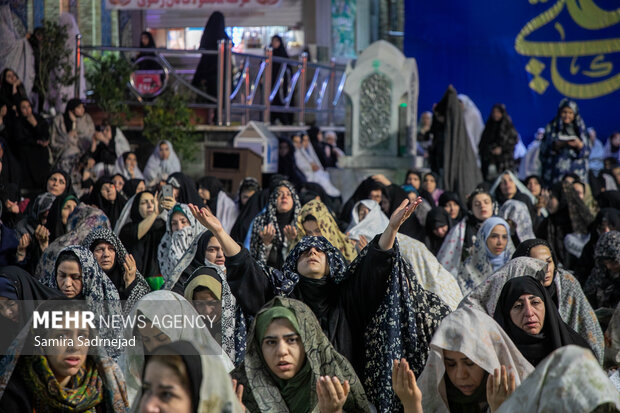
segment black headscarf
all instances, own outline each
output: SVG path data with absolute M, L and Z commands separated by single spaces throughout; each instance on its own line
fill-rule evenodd
M 620 210 L 620 191 L 614 190 L 610 191 L 606 191 L 600 194 L 597 200 L 600 208 L 614 208 Z
M 512 259 L 520 257 L 530 257 L 530 253 L 532 249 L 538 246 L 545 246 L 550 250 L 552 259 L 554 264 L 554 280 L 558 271 L 559 263 L 558 259 L 551 245 L 546 240 L 538 238 L 522 241 L 516 248 L 511 258 Z M 549 286 L 545 288 L 556 305 L 559 306 L 559 300 L 557 294 L 557 290 L 555 282 L 552 282 Z
M 4 185 L 0 185 L 0 200 L 2 204 L 1 220 L 3 224 L 10 228 L 15 228 L 16 225 L 22 217 L 22 215 L 19 211 L 15 214 L 9 211 L 6 207 L 6 202 L 9 201 L 16 203 L 18 203 L 20 198 L 20 194 L 19 189 L 17 185 L 13 183 L 9 183 Z
M 215 96 L 217 84 L 217 55 L 206 54 L 202 54 L 199 63 L 197 67 L 192 81 L 192 85 L 202 88 L 210 95 Z M 225 31 L 225 22 L 223 14 L 219 10 L 212 13 L 207 22 L 201 38 L 199 49 L 216 51 L 218 47 L 218 41 L 224 39 L 229 39 Z
M 148 40 L 147 44 L 146 45 L 142 44 L 142 38 L 140 42 L 140 47 L 143 48 L 156 48 L 156 46 L 154 40 L 154 39 L 151 33 L 147 31 L 143 31 L 141 34 L 141 36 L 147 36 Z
M 71 119 L 69 112 L 74 110 L 83 103 L 79 98 L 71 98 L 67 103 L 64 115 L 63 116 L 66 131 L 68 132 L 72 130 L 73 128 L 73 122 Z
M 306 182 L 306 178 L 302 171 L 297 167 L 294 156 L 295 152 L 295 148 L 292 142 L 289 138 L 279 138 L 279 145 L 285 142 L 288 147 L 288 153 L 284 156 L 279 155 L 278 164 L 278 173 L 287 177 L 294 185 L 298 186 L 305 182 Z
M 64 178 L 66 182 L 66 186 L 64 192 L 59 196 L 63 196 L 69 194 L 74 194 L 73 188 L 72 187 L 72 183 L 70 174 L 69 174 L 64 171 L 60 169 L 53 169 L 48 175 L 46 179 L 46 185 L 51 176 L 55 174 L 61 174 Z M 45 190 L 43 191 L 47 191 L 47 187 L 43 189 Z
M 21 165 L 15 157 L 6 141 L 2 138 L 0 138 L 0 146 L 3 151 L 3 155 L 0 159 L 2 163 L 2 171 L 0 171 L 0 184 L 6 184 L 10 183 L 17 184 L 19 188 L 21 181 Z M 2 103 L 0 101 L 0 108 L 2 107 Z M 5 121 L 6 124 L 6 118 Z
M 388 194 L 385 186 L 375 180 L 370 176 L 361 182 L 349 200 L 344 205 L 340 215 L 340 221 L 349 223 L 351 219 L 351 215 L 354 205 L 361 200 L 370 199 L 370 195 L 371 191 L 378 190 L 382 190 L 382 196 L 388 198 Z
M 588 343 L 562 320 L 556 307 L 546 290 L 538 280 L 529 276 L 512 278 L 504 285 L 495 310 L 494 318 L 510 337 L 519 350 L 530 363 L 535 366 L 555 350 L 560 347 L 573 344 L 590 349 Z M 541 298 L 545 307 L 545 317 L 541 333 L 536 335 L 529 334 L 514 324 L 510 316 L 511 309 L 518 298 L 525 294 L 530 294 Z
M 179 190 L 178 198 L 176 199 L 176 203 L 193 204 L 201 208 L 204 204 L 197 191 L 193 180 L 181 172 L 177 172 L 172 174 L 167 178 L 166 182 Z
M 136 194 L 136 192 L 137 188 L 140 183 L 141 182 L 145 182 L 144 179 L 131 179 L 126 181 L 123 187 L 123 192 L 128 198 Z
M 438 206 L 444 208 L 448 202 L 452 201 L 458 204 L 459 208 L 459 213 L 456 219 L 453 220 L 453 224 L 459 222 L 462 218 L 466 216 L 467 210 L 463 203 L 461 201 L 459 196 L 454 192 L 449 191 L 445 191 L 438 199 Z
M 210 199 L 206 202 L 208 207 L 214 215 L 217 215 L 217 204 L 219 192 L 223 190 L 223 184 L 218 178 L 210 176 L 205 176 L 198 181 L 198 188 L 208 190 L 210 194 Z
M 0 75 L 0 95 L 4 100 L 5 102 L 9 103 L 9 106 L 14 105 L 19 108 L 19 102 L 23 99 L 27 99 L 27 94 L 23 83 L 18 86 L 17 91 L 15 95 L 13 95 L 13 85 L 9 84 L 6 78 L 7 71 L 11 71 L 18 77 L 16 72 L 9 68 L 5 68 Z
M 319 132 L 320 134 L 320 129 L 316 125 L 312 125 L 305 133 L 309 136 L 310 142 L 321 163 L 324 168 L 326 168 L 330 166 L 327 160 L 323 142 L 319 142 L 318 137 Z
M 46 224 L 45 226 L 50 231 L 49 242 L 50 244 L 57 238 L 65 234 L 66 232 L 66 225 L 62 223 L 62 210 L 68 201 L 72 200 L 79 204 L 79 200 L 73 195 L 60 195 L 55 199 L 50 208 Z
M 112 227 L 115 225 L 121 213 L 125 203 L 125 201 L 121 194 L 117 193 L 115 201 L 111 202 L 105 199 L 101 193 L 101 190 L 104 184 L 110 184 L 114 186 L 114 184 L 111 177 L 105 177 L 105 176 L 98 179 L 89 197 L 89 203 L 98 207 L 103 211 L 110 221 Z
M 426 234 L 426 243 L 428 248 L 433 254 L 437 254 L 444 240 L 444 238 L 437 237 L 433 232 L 433 230 L 442 226 L 447 225 L 449 230 L 452 226 L 452 221 L 448 213 L 442 207 L 434 207 L 427 215 L 425 228 Z

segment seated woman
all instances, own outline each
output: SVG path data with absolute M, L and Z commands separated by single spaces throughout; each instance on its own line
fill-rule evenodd
M 213 253 L 208 250 L 215 247 L 209 247 L 205 253 L 208 266 L 203 265 L 197 268 L 188 279 L 184 287 L 184 297 L 191 302 L 198 313 L 206 317 L 209 321 L 208 328 L 210 333 L 221 346 L 224 351 L 234 363 L 236 367 L 243 361 L 246 349 L 246 318 L 232 293 L 223 273 L 219 269 L 217 265 L 212 265 L 209 259 Z M 209 231 L 204 234 L 211 234 L 210 240 L 219 243 Z M 223 258 L 222 249 L 218 247 L 219 253 Z
M 68 219 L 78 205 L 79 202 L 75 196 L 71 195 L 62 195 L 56 197 L 51 206 L 48 215 L 45 226 L 47 230 L 47 234 L 42 234 L 43 241 L 45 241 L 43 235 L 47 235 L 47 240 L 41 246 L 44 251 L 46 246 L 50 243 L 61 236 L 67 233 L 67 227 Z
M 456 278 L 462 263 L 466 259 L 471 255 L 475 239 L 479 229 L 483 222 L 494 214 L 494 205 L 493 200 L 490 194 L 482 190 L 476 190 L 469 196 L 468 203 L 469 214 L 450 230 L 437 254 L 438 261 Z
M 513 199 L 523 202 L 527 207 L 531 215 L 532 219 L 536 217 L 536 212 L 534 206 L 537 202 L 536 198 L 518 178 L 512 171 L 506 171 L 496 179 L 490 190 L 490 191 L 495 197 L 500 207 L 507 201 Z
M 68 322 L 67 328 L 38 328 L 34 330 L 15 347 L 16 352 L 5 358 L 6 362 L 0 371 L 2 381 L 5 385 L 0 390 L 0 410 L 8 412 L 49 412 L 53 411 L 98 412 L 108 412 L 121 413 L 126 412 L 129 407 L 123 375 L 117 364 L 100 348 L 90 347 L 87 341 L 96 337 L 96 332 L 88 328 L 76 328 Z M 61 304 L 57 301 L 37 307 L 39 312 L 54 311 L 69 312 L 73 314 L 82 310 L 79 303 L 68 301 Z M 65 324 L 61 315 L 60 324 Z M 36 346 L 37 338 L 39 343 L 47 343 Z
M 144 179 L 132 179 L 124 183 L 123 189 L 123 193 L 128 199 L 134 196 L 135 194 L 146 191 L 146 185 Z
M 137 267 L 147 280 L 160 274 L 159 263 L 157 259 L 157 250 L 160 242 L 166 231 L 166 222 L 160 217 L 159 210 L 159 204 L 152 193 L 148 192 L 140 192 L 133 199 L 129 216 L 130 221 L 121 227 L 119 237 L 121 241 L 127 248 L 128 253 L 134 257 Z M 152 289 L 159 289 L 152 285 L 151 285 Z
M 587 341 L 565 323 L 561 318 L 557 309 L 547 291 L 538 280 L 529 276 L 512 278 L 505 284 L 499 297 L 495 311 L 494 318 L 506 332 L 524 356 L 532 365 L 536 366 L 554 350 L 563 346 L 574 344 L 590 349 Z
M 50 137 L 48 123 L 39 115 L 33 113 L 31 104 L 28 99 L 22 99 L 19 103 L 19 117 L 16 123 L 13 134 L 15 153 L 22 166 L 21 182 L 22 188 L 32 189 L 36 189 L 44 187 L 46 178 L 50 172 L 49 153 L 48 147 Z
M 110 221 L 110 225 L 114 227 L 126 202 L 126 200 L 120 195 L 118 193 L 111 177 L 104 176 L 98 179 L 91 193 L 88 197 L 88 203 L 97 207 L 103 211 Z
M 337 352 L 323 332 L 311 309 L 299 301 L 281 297 L 270 300 L 258 313 L 248 335 L 248 349 L 244 363 L 232 372 L 232 376 L 243 388 L 243 403 L 248 411 L 257 412 L 288 411 L 293 413 L 312 411 L 329 412 L 336 411 L 369 412 L 370 408 L 361 382 L 347 359 Z
M 620 411 L 620 394 L 600 367 L 590 351 L 573 345 L 569 345 L 556 350 L 538 365 L 536 369 L 502 405 L 498 413 L 523 412 L 541 413 L 546 412 L 584 412 L 593 413 L 616 412 Z
M 402 258 L 395 240 L 399 228 L 421 201 L 419 197 L 413 205 L 405 201 L 396 209 L 385 231 L 371 241 L 348 268 L 338 250 L 322 237 L 306 237 L 291 251 L 281 271 L 259 264 L 226 233 L 217 219 L 205 208 L 201 209 L 191 206 L 196 218 L 218 237 L 226 258 L 227 281 L 247 316 L 254 316 L 265 303 L 277 295 L 300 299 L 315 312 L 324 331 L 336 349 L 350 360 L 356 371 L 363 372 L 364 366 L 383 365 L 390 362 L 398 353 L 417 361 L 414 370 L 419 373 L 425 361 L 428 343 L 436 325 L 450 309 L 434 294 L 424 290 L 419 284 L 410 267 Z M 392 408 L 393 400 L 389 382 L 389 372 L 381 369 L 370 369 L 365 372 L 371 402 L 381 411 Z M 362 339 L 383 350 L 369 352 L 356 345 Z M 415 343 L 410 337 L 416 337 Z M 362 308 L 360 302 L 366 303 Z
M 295 153 L 294 155 L 296 166 L 301 170 L 308 181 L 317 183 L 324 189 L 329 196 L 335 198 L 340 196 L 340 190 L 333 185 L 328 172 L 324 169 L 318 156 L 310 141 L 309 135 L 304 132 L 300 132 L 292 136 L 293 145 L 295 146 Z
M 230 384 L 230 378 L 219 362 L 199 351 L 191 341 L 180 340 L 161 346 L 148 358 L 141 376 L 143 384 L 138 395 L 135 399 L 133 412 L 148 413 L 155 411 L 168 411 L 172 408 L 179 413 L 198 413 L 219 412 L 242 413 L 244 410 Z
M 446 236 L 452 226 L 452 221 L 448 212 L 443 208 L 439 207 L 435 207 L 427 215 L 425 228 L 426 233 L 425 243 L 430 252 L 436 255 L 441 247 Z
M 127 383 L 128 400 L 133 404 L 142 385 L 141 381 L 144 364 L 148 356 L 152 354 L 157 347 L 179 340 L 185 340 L 191 342 L 199 352 L 223 367 L 227 371 L 231 371 L 234 367 L 230 360 L 210 334 L 208 328 L 183 328 L 183 322 L 180 326 L 173 323 L 162 323 L 163 317 L 172 315 L 196 321 L 199 315 L 189 302 L 181 296 L 170 291 L 162 290 L 152 292 L 141 298 L 131 310 L 129 317 L 144 321 L 133 326 L 126 325 L 122 336 L 126 338 L 136 337 L 135 346 L 128 346 L 124 348 L 119 363 Z
M 56 169 L 50 172 L 47 179 L 46 183 L 45 190 L 55 196 L 62 196 L 70 194 L 73 192 L 72 186 L 72 182 L 71 178 L 69 174 L 61 170 Z
M 424 199 L 426 200 L 434 207 L 438 206 L 439 197 L 443 194 L 444 191 L 438 187 L 439 183 L 439 178 L 434 172 L 429 172 L 424 175 L 424 179 L 422 185 L 422 189 L 421 193 Z
M 165 182 L 173 187 L 173 198 L 176 203 L 189 204 L 191 203 L 195 205 L 203 206 L 204 204 L 197 191 L 194 181 L 189 177 L 181 172 L 177 172 L 170 175 Z
M 156 146 L 148 160 L 144 172 L 144 178 L 150 187 L 158 184 L 163 181 L 166 181 L 167 178 L 174 173 L 181 172 L 181 166 L 180 161 L 170 141 L 166 140 L 161 140 Z
M 431 342 L 431 349 L 425 369 L 419 377 L 418 383 L 422 396 L 421 406 L 425 412 L 486 412 L 489 407 L 491 412 L 495 412 L 506 398 L 535 368 L 524 358 L 508 336 L 494 320 L 483 312 L 470 308 L 461 308 L 447 316 L 436 331 Z M 407 400 L 402 392 L 395 387 L 406 412 L 411 411 L 411 400 Z M 395 361 L 393 380 L 396 382 L 406 363 Z M 500 385 L 505 385 L 508 391 L 503 397 L 495 391 Z M 506 381 L 508 377 L 506 371 L 510 372 L 510 380 Z
M 457 279 L 464 296 L 471 292 L 474 288 L 509 261 L 514 251 L 514 246 L 510 237 L 510 227 L 507 222 L 500 218 L 496 217 L 491 217 L 485 221 L 479 229 L 473 252 L 471 256 L 465 260 L 459 272 Z
M 64 114 L 59 114 L 54 118 L 50 145 L 53 152 L 54 159 L 58 168 L 65 171 L 70 172 L 80 156 L 89 148 L 95 133 L 95 127 L 91 116 L 85 112 L 85 108 L 83 102 L 77 98 L 68 100 Z
M 609 314 L 618 306 L 620 299 L 620 232 L 613 230 L 602 235 L 596 245 L 594 257 L 596 264 L 585 284 L 584 291 L 589 301 L 595 309 L 605 308 Z
M 150 292 L 150 288 L 146 281 L 137 269 L 136 263 L 133 257 L 126 251 L 124 246 L 114 232 L 107 228 L 97 228 L 90 233 L 81 244 L 92 252 L 99 265 L 117 289 L 121 300 L 123 300 L 123 313 L 126 315 L 136 302 L 142 297 Z
M 357 252 L 355 248 L 356 243 L 346 237 L 340 230 L 336 222 L 334 217 L 324 203 L 318 200 L 312 200 L 303 206 L 297 218 L 295 239 L 289 248 L 291 249 L 306 236 L 323 236 L 335 247 L 339 250 L 348 264 L 354 260 L 357 256 Z
M 421 191 L 422 179 L 422 174 L 419 172 L 415 170 L 408 170 L 406 173 L 404 185 L 409 185 L 413 187 L 418 193 Z
M 117 158 L 114 172 L 123 175 L 127 180 L 132 179 L 145 179 L 141 171 L 138 166 L 137 155 L 133 152 L 129 151 L 124 153 Z
M 457 193 L 448 191 L 446 191 L 439 197 L 438 206 L 444 209 L 449 215 L 454 224 L 455 224 L 462 220 L 467 214 L 467 209 L 462 203 Z
M 210 176 L 206 176 L 197 181 L 198 193 L 203 201 L 222 223 L 225 230 L 230 233 L 231 230 L 239 214 L 239 209 L 237 205 L 228 195 L 223 189 L 223 184 L 219 179 Z
M 177 204 L 168 212 L 168 219 L 166 225 L 166 231 L 159 244 L 157 252 L 157 256 L 162 275 L 164 279 L 164 284 L 163 289 L 170 289 L 178 293 L 182 293 L 184 284 L 190 274 L 184 272 L 194 259 L 197 249 L 197 245 L 200 237 L 205 230 L 205 228 L 197 222 L 188 205 L 184 204 Z
M 536 238 L 533 231 L 532 220 L 526 205 L 522 202 L 517 200 L 508 200 L 500 207 L 499 216 L 506 220 L 510 224 L 511 230 L 511 239 L 516 246 L 527 240 Z
M 422 242 L 400 233 L 396 236 L 403 257 L 412 268 L 417 280 L 423 288 L 436 294 L 453 310 L 457 307 L 463 296 L 456 280 L 438 261 Z M 348 229 L 348 238 L 357 241 L 357 245 L 363 247 L 367 244 L 367 240 L 371 240 L 387 228 L 389 221 L 375 201 L 371 200 L 362 200 L 354 207 L 351 222 L 353 226 Z
M 295 237 L 293 231 L 301 206 L 298 196 L 292 184 L 287 181 L 281 181 L 279 185 L 272 191 L 265 211 L 259 214 L 254 218 L 250 243 L 250 253 L 255 260 L 278 269 L 282 267 L 285 259 L 284 252 L 293 241 Z
M 95 133 L 93 137 L 90 149 L 90 154 L 93 158 L 95 162 L 93 170 L 95 177 L 100 177 L 106 175 L 113 175 L 117 159 L 127 152 L 131 151 L 129 143 L 120 128 L 110 125 L 105 122 L 101 126 L 100 131 Z

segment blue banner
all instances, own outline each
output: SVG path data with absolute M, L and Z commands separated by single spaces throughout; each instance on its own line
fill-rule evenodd
M 407 56 L 415 58 L 419 67 L 420 83 L 419 111 L 431 110 L 433 103 L 439 101 L 448 85 L 452 83 L 458 92 L 468 95 L 477 105 L 486 120 L 494 103 L 504 103 L 525 143 L 531 141 L 537 128 L 545 126 L 555 115 L 559 101 L 565 96 L 576 100 L 587 126 L 596 128 L 600 140 L 605 141 L 612 131 L 620 129 L 620 0 L 477 0 L 473 1 L 451 0 L 431 1 L 407 0 L 404 51 Z

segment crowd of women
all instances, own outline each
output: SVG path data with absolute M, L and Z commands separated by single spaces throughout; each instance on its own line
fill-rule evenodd
M 540 172 L 520 180 L 509 151 L 516 134 L 504 107 L 497 104 L 481 132 L 480 171 L 468 127 L 456 136 L 452 116 L 463 117 L 466 108 L 450 90 L 431 115 L 427 149 L 431 152 L 446 143 L 472 154 L 467 176 L 452 186 L 456 158 L 445 151 L 440 162 L 432 155 L 433 172 L 408 171 L 401 185 L 381 175 L 368 176 L 346 200 L 332 183 L 327 169 L 336 166 L 341 152 L 334 135 L 311 129 L 280 138 L 279 171 L 263 184 L 253 177 L 244 178 L 235 194 L 228 194 L 218 179 L 206 176 L 195 182 L 184 174 L 171 141 L 160 141 L 142 169 L 121 130 L 105 124 L 95 127 L 82 102 L 73 98 L 51 124 L 34 113 L 14 71 L 1 72 L 1 135 L 0 330 L 0 412 L 122 412 L 126 411 L 213 412 L 371 412 L 547 412 L 620 412 L 620 191 L 620 168 L 609 158 L 597 174 L 587 165 L 592 143 L 574 102 L 564 100 L 540 139 Z M 153 324 L 88 328 L 40 329 L 31 322 L 32 311 L 84 311 L 156 320 L 168 315 L 209 318 L 212 322 L 202 328 L 178 328 Z M 83 337 L 111 339 L 100 346 L 77 345 Z M 32 347 L 33 336 L 55 343 L 45 348 Z M 114 346 L 112 339 L 135 339 L 132 345 Z M 612 153 L 620 144 L 614 136 L 608 146 Z M 468 179 L 478 179 L 470 189 L 463 185 Z M 22 198 L 22 189 L 29 189 L 30 199 Z

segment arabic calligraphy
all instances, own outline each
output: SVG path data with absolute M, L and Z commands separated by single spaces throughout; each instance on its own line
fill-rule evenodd
M 280 6 L 281 0 L 106 0 L 106 9 L 136 10 L 153 9 L 192 9 L 216 5 L 220 8 L 258 7 L 262 8 L 267 7 L 276 7 Z
M 560 41 L 541 41 L 527 40 L 528 36 L 555 20 L 563 10 L 567 10 L 573 22 L 581 28 L 591 31 L 603 30 L 620 23 L 620 8 L 610 11 L 602 9 L 595 4 L 594 0 L 557 0 L 552 6 L 528 22 L 521 30 L 515 40 L 515 50 L 520 54 L 531 57 L 524 69 L 533 76 L 528 87 L 543 95 L 550 83 L 542 76 L 546 65 L 538 58 L 551 58 L 550 66 L 551 82 L 558 91 L 568 97 L 580 99 L 592 99 L 613 93 L 620 88 L 620 72 L 610 77 L 614 71 L 614 63 L 607 59 L 607 55 L 620 52 L 620 37 L 580 40 L 567 40 L 568 35 L 563 25 L 557 20 L 553 26 L 560 37 Z M 594 80 L 588 83 L 565 79 L 559 69 L 564 60 L 571 76 L 575 77 L 579 75 Z M 529 0 L 530 4 L 544 3 L 548 0 Z M 571 59 L 569 64 L 567 58 Z

